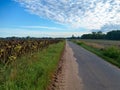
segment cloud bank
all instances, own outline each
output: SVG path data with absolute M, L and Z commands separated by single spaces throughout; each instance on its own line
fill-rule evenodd
M 120 0 L 16 0 L 14 1 L 18 2 L 30 12 L 30 13 L 35 14 L 41 17 L 47 18 L 55 21 L 59 23 L 66 24 L 67 24 L 75 28 L 79 28 L 81 27 L 89 29 L 100 29 L 106 25 L 108 26 L 113 25 L 120 25 Z
M 32 29 L 42 29 L 55 30 L 64 30 L 66 29 L 56 27 L 52 27 L 44 26 L 21 26 L 21 28 L 25 28 Z
M 0 28 L 0 35 L 1 33 L 0 37 L 9 37 L 13 36 L 20 37 L 24 37 L 28 36 L 33 37 L 54 37 L 52 38 L 61 37 L 71 37 L 74 33 L 75 36 L 79 36 L 88 32 L 89 31 L 81 31 L 77 32 L 79 31 L 74 32 L 70 31 L 68 32 L 64 31 L 66 32 L 57 31 L 57 30 L 53 32 L 54 31 L 44 31 L 36 30 L 32 30 L 21 28 L 22 29 L 18 28 L 20 29 L 14 28 Z

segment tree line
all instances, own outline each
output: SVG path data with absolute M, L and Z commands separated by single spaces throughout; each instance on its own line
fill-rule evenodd
M 81 39 L 102 39 L 115 40 L 120 40 L 120 30 L 115 30 L 108 32 L 105 34 L 101 32 L 103 31 L 93 32 L 89 34 L 83 34 L 81 37 Z

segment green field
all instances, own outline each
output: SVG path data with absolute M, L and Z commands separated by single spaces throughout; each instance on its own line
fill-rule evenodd
M 53 44 L 49 45 L 49 47 L 37 52 L 35 52 L 31 54 L 27 54 L 23 56 L 22 57 L 17 59 L 9 65 L 6 68 L 4 65 L 0 64 L 0 90 L 45 90 L 48 86 L 49 85 L 51 80 L 54 73 L 57 68 L 60 58 L 62 51 L 63 51 L 65 42 L 62 41 L 56 44 Z
M 82 39 L 80 40 L 76 40 L 72 41 L 74 42 L 86 49 L 92 52 L 101 57 L 105 60 L 117 66 L 118 67 L 120 67 L 120 41 L 105 40 L 87 40 Z
M 117 46 L 120 47 L 120 41 L 110 40 L 96 40 L 86 39 L 82 39 L 79 41 L 82 41 L 92 43 L 98 44 L 105 47 L 113 46 Z

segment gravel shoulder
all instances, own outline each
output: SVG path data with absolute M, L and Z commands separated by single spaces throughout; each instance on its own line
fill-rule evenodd
M 73 56 L 74 54 L 72 50 L 69 46 L 68 43 L 66 43 L 64 52 L 63 53 L 62 57 L 60 61 L 59 66 L 53 81 L 54 81 L 52 85 L 52 88 L 49 90 L 82 90 L 83 84 L 82 85 L 82 80 L 79 76 L 78 73 L 79 69 L 78 71 L 78 65 L 76 61 L 76 58 Z
M 82 84 L 82 79 L 79 77 L 78 72 L 79 71 L 78 68 L 78 63 L 76 61 L 76 57 L 75 59 L 74 54 L 72 50 L 68 44 L 66 44 L 66 46 L 65 53 L 63 57 L 64 61 L 64 73 L 65 87 L 64 86 L 65 89 L 63 90 L 82 90 L 83 85 Z

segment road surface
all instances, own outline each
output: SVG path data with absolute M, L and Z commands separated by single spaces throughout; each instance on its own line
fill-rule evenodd
M 75 57 L 78 64 L 78 74 L 81 79 L 82 79 L 83 89 L 84 90 L 120 90 L 120 69 L 119 69 L 116 67 L 110 64 L 94 54 L 75 44 L 69 41 L 67 41 L 68 44 L 70 48 L 72 48 L 74 54 L 74 58 Z

